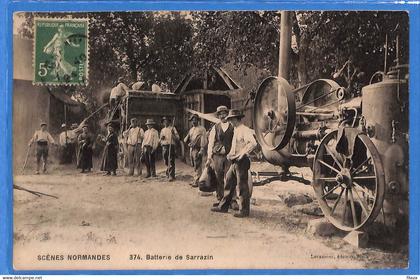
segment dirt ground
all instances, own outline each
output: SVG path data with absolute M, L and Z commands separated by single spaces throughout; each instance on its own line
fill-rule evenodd
M 333 268 L 382 268 L 407 267 L 407 247 L 388 249 L 373 244 L 366 249 L 355 248 L 342 240 L 343 232 L 329 237 L 314 236 L 306 231 L 308 221 L 320 217 L 301 213 L 297 208 L 286 206 L 282 199 L 291 194 L 306 194 L 313 197 L 312 186 L 294 181 L 276 181 L 254 187 L 250 218 L 237 219 L 230 213 L 225 214 L 209 212 L 215 196 L 204 196 L 188 185 L 193 169 L 181 162 L 177 162 L 177 181 L 167 182 L 162 164 L 158 164 L 158 178 L 146 179 L 139 177 L 125 177 L 121 170 L 116 177 L 103 176 L 100 172 L 95 171 L 89 174 L 81 174 L 71 167 L 52 167 L 48 175 L 15 175 L 15 185 L 57 196 L 58 199 L 44 196 L 38 197 L 22 190 L 14 190 L 14 265 L 16 269 L 231 269 Z M 311 177 L 310 169 L 296 167 L 293 171 L 307 179 Z M 264 164 L 254 163 L 252 169 L 257 170 L 270 168 Z

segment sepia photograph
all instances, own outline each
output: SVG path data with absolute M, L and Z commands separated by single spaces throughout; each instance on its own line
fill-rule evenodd
M 270 11 L 152 11 L 96 12 L 14 12 L 13 17 L 13 84 L 12 88 L 13 168 L 13 268 L 17 270 L 162 270 L 271 269 L 403 269 L 409 267 L 409 15 L 404 11 Z

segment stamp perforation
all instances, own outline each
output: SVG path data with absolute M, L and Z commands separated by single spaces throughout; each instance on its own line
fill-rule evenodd
M 89 17 L 57 17 L 39 16 L 34 17 L 33 31 L 34 37 L 32 41 L 33 47 L 32 59 L 33 75 L 33 85 L 46 86 L 87 86 L 89 82 L 89 59 L 90 55 L 89 30 Z M 36 46 L 37 30 L 36 23 L 43 20 L 53 22 L 63 22 L 67 21 L 76 22 L 81 22 L 85 23 L 85 38 L 86 36 L 84 47 L 85 60 L 84 75 L 84 79 L 83 83 L 71 83 L 62 81 L 62 82 L 41 81 L 37 81 L 36 78 L 37 73 L 36 72 L 36 52 L 37 44 Z

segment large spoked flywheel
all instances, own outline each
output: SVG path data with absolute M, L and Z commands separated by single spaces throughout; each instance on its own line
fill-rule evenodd
M 338 228 L 346 231 L 359 230 L 373 222 L 379 213 L 383 203 L 385 190 L 385 182 L 383 169 L 379 154 L 374 145 L 367 135 L 363 134 L 352 135 L 350 139 L 344 141 L 349 145 L 353 144 L 353 153 L 349 153 L 337 152 L 338 132 L 337 130 L 326 135 L 322 140 L 316 152 L 313 167 L 313 187 L 320 206 L 326 218 Z
M 255 98 L 253 115 L 254 119 L 254 128 L 258 142 L 265 149 L 271 150 L 280 149 L 287 145 L 293 132 L 295 124 L 295 98 L 293 94 L 292 89 L 288 82 L 284 78 L 268 77 L 263 81 L 259 87 Z

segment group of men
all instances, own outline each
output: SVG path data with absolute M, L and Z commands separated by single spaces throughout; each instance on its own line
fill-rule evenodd
M 137 118 L 131 118 L 129 128 L 123 132 L 123 137 L 125 141 L 128 164 L 129 170 L 128 175 L 133 177 L 136 169 L 139 177 L 142 173 L 142 161 L 145 164 L 147 173 L 145 177 L 156 177 L 156 169 L 155 164 L 156 158 L 156 154 L 159 144 L 162 148 L 162 154 L 166 167 L 166 175 L 170 181 L 175 180 L 175 152 L 176 143 L 180 140 L 179 135 L 175 127 L 171 123 L 171 119 L 167 117 L 163 117 L 162 120 L 163 127 L 159 133 L 155 128 L 156 122 L 152 119 L 147 119 L 145 124 L 147 128 L 146 132 L 140 127 Z
M 230 110 L 225 106 L 218 106 L 216 114 L 220 121 L 213 126 L 208 136 L 206 129 L 199 124 L 199 115 L 193 114 L 189 119 L 192 125 L 188 133 L 183 140 L 190 149 L 191 162 L 194 168 L 194 176 L 191 186 L 198 187 L 200 177 L 202 173 L 204 160 L 206 155 L 205 167 L 213 169 L 217 181 L 216 192 L 217 202 L 213 204 L 212 211 L 217 212 L 227 212 L 237 199 L 238 208 L 239 212 L 234 214 L 235 217 L 245 217 L 249 215 L 250 207 L 250 192 L 248 180 L 248 172 L 250 168 L 250 154 L 257 145 L 252 130 L 242 123 L 244 115 L 238 110 Z M 180 137 L 170 118 L 164 117 L 162 121 L 163 127 L 159 133 L 155 128 L 156 122 L 152 119 L 146 120 L 147 131 L 143 131 L 135 117 L 130 120 L 130 126 L 122 133 L 125 143 L 129 170 L 127 175 L 134 176 L 136 170 L 139 177 L 142 173 L 142 162 L 146 167 L 146 177 L 156 177 L 156 154 L 159 144 L 162 148 L 162 153 L 166 168 L 166 175 L 169 181 L 175 180 L 175 166 L 176 144 L 180 141 Z M 119 147 L 118 137 L 113 122 L 108 122 L 107 127 L 108 133 L 103 139 L 105 145 L 100 170 L 107 172 L 103 175 L 116 175 Z M 78 166 L 83 172 L 90 171 L 92 167 L 92 147 L 93 139 L 88 130 L 88 125 L 81 123 L 81 129 L 75 127 L 72 131 L 65 131 L 66 135 L 73 133 L 77 134 L 78 158 Z M 35 174 L 39 174 L 42 160 L 43 164 L 43 171 L 46 172 L 46 168 L 49 144 L 55 144 L 54 140 L 46 129 L 46 123 L 41 123 L 41 129 L 36 131 L 28 145 L 37 144 L 37 170 Z M 60 137 L 60 142 L 64 141 Z
M 110 110 L 108 112 L 108 119 L 118 121 L 116 120 L 121 120 L 122 123 L 114 123 L 116 126 L 116 130 L 126 126 L 125 121 L 125 104 L 124 100 L 128 97 L 130 90 L 139 91 L 145 89 L 146 83 L 142 81 L 136 81 L 126 84 L 123 77 L 119 77 L 112 88 L 110 92 L 109 99 L 109 106 Z M 158 94 L 162 92 L 162 90 L 159 85 L 153 83 L 151 87 L 151 92 Z
M 93 138 L 88 129 L 88 125 L 83 121 L 80 125 L 72 124 L 69 131 L 64 123 L 62 126 L 63 130 L 59 136 L 59 140 L 57 144 L 54 139 L 48 131 L 46 122 L 41 122 L 39 131 L 37 129 L 28 144 L 28 148 L 31 148 L 34 143 L 36 146 L 36 170 L 35 174 L 40 174 L 42 164 L 42 172 L 47 174 L 47 167 L 49 151 L 49 146 L 54 145 L 60 145 L 60 163 L 73 163 L 74 159 L 77 164 L 77 168 L 80 168 L 82 173 L 86 172 L 90 172 L 93 167 L 92 161 L 93 151 Z
M 191 115 L 192 126 L 184 141 L 189 140 L 190 152 L 195 172 L 194 180 L 191 186 L 196 187 L 202 171 L 202 158 L 204 154 L 204 148 L 207 144 L 207 160 L 205 164 L 207 168 L 212 168 L 216 176 L 216 192 L 217 202 L 213 204 L 212 211 L 226 213 L 233 204 L 236 198 L 239 212 L 234 214 L 235 217 L 244 217 L 249 216 L 250 208 L 250 190 L 248 178 L 248 172 L 250 168 L 250 153 L 254 150 L 257 145 L 253 131 L 242 123 L 244 115 L 238 110 L 231 109 L 230 112 L 226 106 L 219 106 L 216 112 L 217 116 L 220 121 L 213 126 L 208 137 L 208 143 L 204 140 L 207 139 L 204 127 L 198 125 L 198 115 Z
M 244 115 L 238 110 L 230 110 L 225 106 L 219 106 L 216 112 L 219 122 L 214 125 L 207 136 L 207 130 L 199 122 L 199 116 L 193 113 L 190 118 L 191 128 L 183 140 L 190 150 L 190 156 L 194 171 L 193 181 L 189 184 L 193 187 L 198 187 L 203 168 L 204 159 L 206 155 L 205 167 L 214 169 L 217 183 L 216 190 L 217 202 L 213 204 L 212 211 L 217 212 L 227 212 L 237 199 L 237 203 L 239 212 L 234 214 L 235 217 L 244 217 L 249 216 L 250 208 L 250 191 L 249 184 L 250 154 L 257 145 L 253 131 L 242 123 Z M 165 117 L 162 119 L 163 127 L 159 133 L 154 127 L 156 124 L 153 119 L 147 119 L 146 123 L 147 129 L 145 133 L 139 125 L 137 119 L 133 118 L 129 128 L 123 132 L 127 147 L 126 149 L 129 168 L 129 175 L 133 175 L 136 168 L 137 174 L 141 174 L 141 162 L 144 162 L 147 168 L 147 177 L 156 177 L 155 163 L 156 151 L 159 145 L 162 147 L 162 154 L 166 167 L 166 175 L 170 181 L 175 180 L 175 165 L 176 145 L 180 138 L 176 129 L 169 118 Z
M 129 90 L 141 90 L 144 88 L 145 82 L 141 81 L 136 81 L 128 84 L 128 87 L 125 83 L 123 78 L 119 77 L 117 81 L 114 83 L 114 87 L 111 90 L 109 98 L 109 103 L 111 104 L 117 102 L 122 99 L 127 95 Z M 151 87 L 151 91 L 157 93 L 161 92 L 162 90 L 159 85 L 153 83 Z

